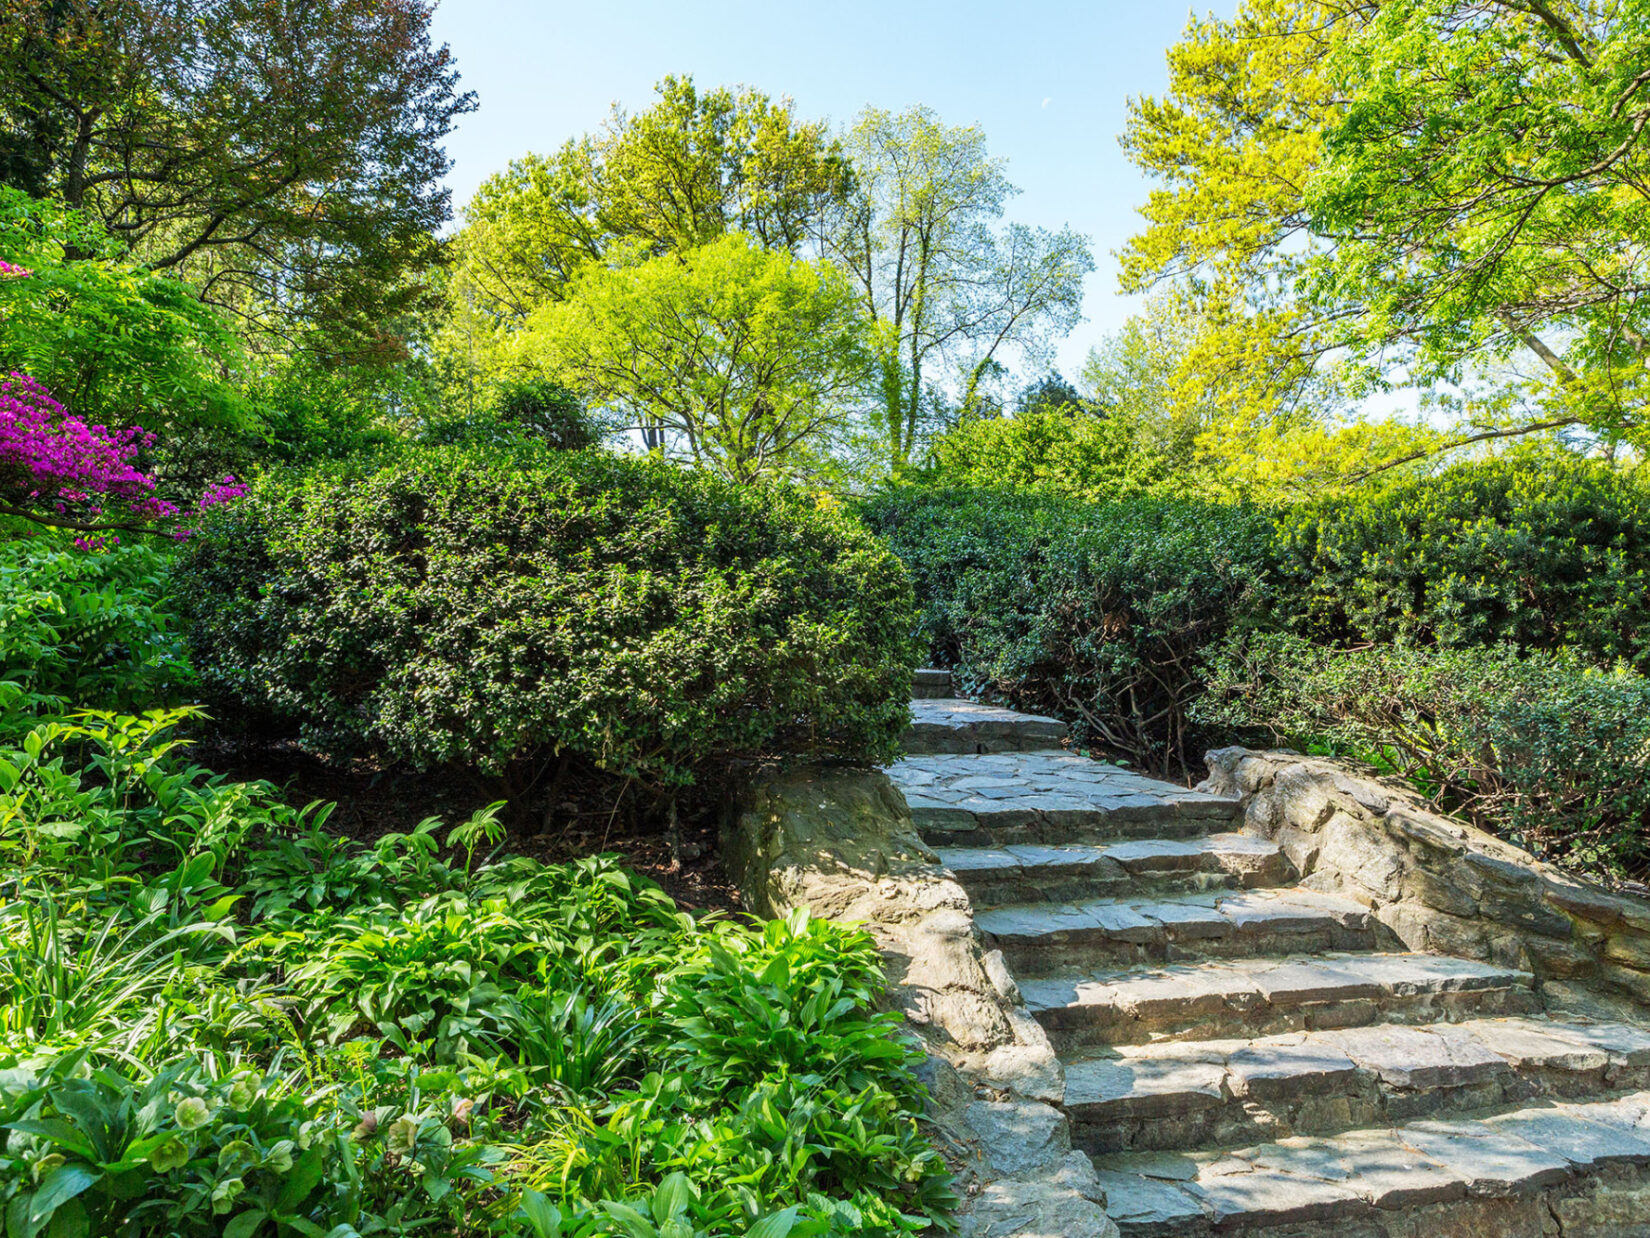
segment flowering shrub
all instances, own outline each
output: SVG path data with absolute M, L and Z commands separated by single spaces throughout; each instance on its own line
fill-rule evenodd
M 47 524 L 58 524 L 90 532 L 170 521 L 179 514 L 179 505 L 154 495 L 154 480 L 135 466 L 138 455 L 155 444 L 156 436 L 139 425 L 115 431 L 71 416 L 44 386 L 26 374 L 14 371 L 0 382 L 0 510 Z M 201 511 L 246 494 L 246 487 L 231 474 L 208 486 L 197 502 Z M 118 537 L 89 536 L 75 541 L 81 549 L 99 549 L 118 542 Z M 173 535 L 186 539 L 194 530 L 178 526 Z
M 79 511 L 91 516 L 102 515 L 106 501 L 120 504 L 140 519 L 162 519 L 177 513 L 176 505 L 153 497 L 154 482 L 132 465 L 139 451 L 154 444 L 154 436 L 137 425 L 118 432 L 71 417 L 43 386 L 27 375 L 15 372 L 0 382 L 0 465 L 9 489 L 27 500 L 48 503 L 59 516 Z

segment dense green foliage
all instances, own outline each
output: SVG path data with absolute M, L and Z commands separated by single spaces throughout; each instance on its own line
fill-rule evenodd
M 0 738 L 14 737 L 37 721 L 75 707 L 132 710 L 158 702 L 173 702 L 191 679 L 177 620 L 160 598 L 166 562 L 160 552 L 132 545 L 100 554 L 84 554 L 40 537 L 0 542 L 0 716 Z
M 498 420 L 544 440 L 558 450 L 578 450 L 595 446 L 600 437 L 600 431 L 575 393 L 551 380 L 513 380 L 502 385 L 494 404 L 494 415 Z
M 177 276 L 207 301 L 234 309 L 238 329 L 289 337 L 296 322 L 317 325 L 339 346 L 371 352 L 396 314 L 422 299 L 424 274 L 440 254 L 437 233 L 449 216 L 449 191 L 440 182 L 450 166 L 442 141 L 475 100 L 459 90 L 450 52 L 429 39 L 433 6 L 423 0 L 319 0 L 295 8 L 249 0 L 217 0 L 181 11 L 167 0 L 123 0 L 67 5 L 48 0 L 10 0 L 0 36 L 0 181 L 80 209 L 109 226 L 132 262 Z
M 1172 487 L 1170 460 L 1141 443 L 1135 427 L 1120 418 L 1098 416 L 1068 407 L 1027 411 L 1013 417 L 976 419 L 964 422 L 934 441 L 929 478 L 943 486 L 954 488 L 1018 487 L 1098 501 L 1133 498 Z
M 1330 747 L 1380 761 L 1486 827 L 1505 830 L 1545 855 L 1613 875 L 1650 869 L 1644 838 L 1650 803 L 1641 787 L 1650 738 L 1644 670 L 1650 666 L 1650 507 L 1637 474 L 1602 461 L 1520 451 L 1411 480 L 1267 511 L 1238 505 L 1144 497 L 1086 503 L 1066 496 L 1071 480 L 1054 471 L 1027 479 L 1000 461 L 992 489 L 895 489 L 865 504 L 864 515 L 908 565 L 920 607 L 919 636 L 938 663 L 954 666 L 964 686 L 1072 722 L 1079 736 L 1137 761 L 1186 771 L 1198 763 L 1200 743 L 1239 739 Z M 1033 440 L 1021 433 L 980 435 L 979 442 L 1013 453 Z
M 144 548 L 78 553 L 39 540 L 8 543 L 0 575 L 0 650 L 10 673 L 0 769 L 0 1197 L 7 1235 L 282 1238 L 435 1232 L 460 1235 L 822 1238 L 946 1228 L 955 1202 L 944 1165 L 916 1128 L 922 1097 L 896 1016 L 872 1013 L 884 980 L 869 936 L 802 915 L 756 928 L 682 914 L 658 888 L 600 857 L 558 867 L 501 855 L 497 804 L 448 832 L 434 818 L 365 846 L 328 832 L 329 805 L 292 809 L 269 784 L 236 781 L 189 763 L 182 727 L 199 711 L 72 712 L 89 703 L 134 709 L 173 693 L 188 674 L 162 590 L 161 555 Z M 745 495 L 715 484 L 672 490 L 655 466 L 573 456 L 564 480 L 631 468 L 672 516 L 715 517 L 733 538 L 762 523 Z M 769 551 L 835 527 L 825 518 L 785 530 Z
M 1544 455 L 1516 456 L 1457 467 L 1434 477 L 1331 498 L 1290 510 L 1280 519 L 1279 554 L 1286 589 L 1299 598 L 1315 637 L 1337 643 L 1372 641 L 1420 645 L 1471 646 L 1507 643 L 1521 649 L 1569 649 L 1606 665 L 1619 659 L 1650 669 L 1650 505 L 1640 480 L 1603 462 Z
M 565 750 L 587 756 L 613 772 L 676 784 L 733 759 L 778 754 L 879 758 L 888 756 L 903 727 L 911 664 L 909 586 L 897 560 L 852 522 L 784 489 L 752 489 L 634 457 L 521 447 L 505 452 L 456 447 L 410 452 L 372 471 L 336 470 L 268 482 L 213 523 L 210 536 L 189 544 L 177 586 L 194 620 L 192 640 L 204 689 L 224 716 L 250 707 L 286 721 L 317 747 L 334 752 L 369 746 L 418 768 L 457 763 L 499 772 Z
M 867 935 L 800 915 L 756 929 L 681 914 L 657 888 L 600 858 L 561 867 L 487 856 L 500 834 L 489 810 L 440 838 L 435 820 L 366 848 L 325 832 L 326 809 L 291 810 L 266 785 L 232 782 L 185 763 L 174 731 L 181 713 L 49 723 L 0 750 L 0 1106 L 0 1195 L 9 1234 L 299 1236 L 430 1232 L 483 1235 L 891 1235 L 944 1223 L 953 1201 L 943 1164 L 917 1133 L 913 1049 L 871 1005 L 883 984 L 877 952 Z
M 1165 288 L 1198 325 L 1175 373 L 1182 392 L 1218 392 L 1227 437 L 1265 459 L 1269 440 L 1286 445 L 1338 420 L 1338 389 L 1356 396 L 1389 384 L 1410 386 L 1447 416 L 1433 417 L 1427 452 L 1488 433 L 1517 435 L 1577 424 L 1615 440 L 1643 445 L 1642 392 L 1650 350 L 1642 296 L 1647 106 L 1640 77 L 1648 43 L 1644 22 L 1618 5 L 1490 0 L 1242 0 L 1226 15 L 1194 15 L 1168 55 L 1168 89 L 1131 100 L 1124 148 L 1155 184 L 1141 211 L 1145 227 L 1120 254 L 1126 289 Z M 1405 459 L 1418 444 L 1376 435 L 1364 463 Z
M 1186 710 L 1200 689 L 1199 658 L 1204 648 L 1230 631 L 1261 621 L 1270 602 L 1270 522 L 1264 513 L 1244 507 L 1165 499 L 1091 505 L 1031 492 L 960 490 L 935 491 L 912 488 L 892 491 L 867 503 L 863 515 L 907 563 L 920 602 L 920 634 L 941 663 L 955 667 L 965 687 L 1002 696 L 1018 706 L 1067 718 L 1084 734 L 1133 759 L 1160 767 L 1197 758 Z
M 1376 762 L 1408 778 L 1446 806 L 1551 858 L 1607 873 L 1650 874 L 1650 679 L 1629 670 L 1604 671 L 1565 654 L 1520 654 L 1510 646 L 1432 651 L 1386 645 L 1346 650 L 1316 645 L 1294 636 L 1275 634 L 1229 644 L 1212 662 L 1210 692 L 1195 709 L 1206 722 L 1256 730 L 1295 745 L 1322 745 Z
M 821 443 L 827 430 L 844 422 L 858 395 L 867 388 L 866 326 L 858 313 L 854 288 L 845 274 L 829 263 L 805 261 L 782 250 L 766 250 L 744 235 L 731 235 L 697 246 L 692 251 L 608 266 L 591 263 L 570 281 L 564 298 L 537 309 L 512 341 L 523 361 L 557 376 L 609 411 L 621 425 L 638 428 L 650 451 L 676 444 L 684 458 L 743 482 L 787 471 Z
M 240 343 L 227 324 L 180 281 L 116 261 L 117 243 L 89 218 L 0 185 L 0 259 L 25 267 L 28 277 L 0 279 L 0 372 L 25 371 L 47 386 L 75 413 L 87 421 L 150 427 L 234 427 L 245 421 L 244 399 L 225 373 L 234 374 L 243 358 Z

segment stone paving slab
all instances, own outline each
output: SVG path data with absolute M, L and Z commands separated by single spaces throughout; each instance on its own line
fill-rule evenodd
M 975 754 L 996 752 L 1058 749 L 1068 729 L 1059 719 L 1025 714 L 956 697 L 918 698 L 911 701 L 911 724 L 903 740 L 907 753 L 930 753 Z
M 1276 843 L 1242 834 L 1225 833 L 1187 839 L 1142 839 L 1110 844 L 1008 844 L 1001 847 L 936 847 L 941 862 L 969 891 L 976 910 L 1006 904 L 1052 901 L 1071 902 L 1101 896 L 1141 895 L 1153 891 L 1185 893 L 1211 889 L 1266 888 L 1287 884 L 1295 870 Z
M 1073 903 L 1037 902 L 976 910 L 975 925 L 1002 950 L 1019 976 L 1033 978 L 1076 963 L 1151 961 L 1193 955 L 1225 957 L 1281 954 L 1314 949 L 1356 949 L 1377 944 L 1369 911 L 1355 902 L 1297 888 L 1242 891 L 1200 891 L 1152 900 L 1099 899 Z
M 1066 1107 L 1076 1125 L 1077 1143 L 1090 1151 L 1111 1152 L 1131 1148 L 1192 1148 L 1274 1133 L 1320 1134 L 1549 1098 L 1595 1097 L 1608 1087 L 1650 1088 L 1650 1065 L 1630 1066 L 1645 1037 L 1641 1030 L 1618 1024 L 1547 1023 L 1510 1018 L 1412 1026 L 1386 1023 L 1359 1029 L 1274 1035 L 1247 1040 L 1189 1041 L 1107 1047 L 1066 1062 Z M 1602 1081 L 1609 1062 L 1620 1064 L 1611 1084 Z M 1536 1030 L 1545 1051 L 1534 1052 Z
M 1149 1039 L 1206 1039 L 1367 1025 L 1381 1019 L 1396 1022 L 1454 1021 L 1468 1017 L 1525 1014 L 1537 1008 L 1530 974 L 1468 960 L 1423 954 L 1337 953 L 1308 956 L 1230 959 L 1022 980 L 1019 987 L 1028 1008 L 1059 1043 L 1135 1043 Z
M 1073 753 L 1057 751 L 911 755 L 891 765 L 886 772 L 905 797 L 918 827 L 933 846 L 996 847 L 1011 844 L 1095 843 L 1133 838 L 1195 838 L 1231 825 L 1237 814 L 1237 802 L 1161 781 Z
M 944 699 L 953 697 L 952 677 L 950 671 L 942 668 L 917 668 L 913 674 L 913 699 Z
M 1462 1202 L 1476 1196 L 1509 1196 L 1564 1184 L 1577 1174 L 1597 1173 L 1614 1166 L 1650 1166 L 1650 1128 L 1625 1125 L 1621 1101 L 1598 1104 L 1561 1104 L 1526 1108 L 1482 1120 L 1424 1121 L 1381 1130 L 1357 1130 L 1329 1137 L 1285 1138 L 1243 1149 L 1171 1156 L 1124 1154 L 1095 1158 L 1100 1181 L 1108 1196 L 1108 1213 L 1126 1238 L 1274 1228 L 1289 1230 L 1329 1222 L 1353 1222 L 1373 1214 Z M 1650 1114 L 1650 1092 L 1634 1098 Z

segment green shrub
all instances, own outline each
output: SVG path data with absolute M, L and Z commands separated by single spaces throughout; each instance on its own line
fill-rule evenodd
M 40 719 L 75 707 L 134 711 L 174 702 L 190 685 L 191 677 L 176 619 L 164 599 L 165 556 L 145 546 L 126 546 L 95 553 L 82 552 L 45 536 L 0 542 L 0 739 L 19 734 Z
M 493 772 L 536 767 L 556 751 L 586 756 L 608 770 L 662 784 L 681 784 L 736 759 L 774 755 L 875 759 L 889 757 L 905 724 L 912 661 L 910 589 L 897 560 L 854 523 L 786 490 L 742 488 L 651 460 L 519 446 L 507 452 L 457 447 L 412 451 L 371 472 L 334 471 L 267 482 L 212 521 L 209 535 L 189 543 L 176 585 L 194 618 L 191 641 L 204 688 L 224 717 L 250 708 L 280 720 L 317 748 L 337 752 L 367 747 L 414 767 L 470 766 Z
M 1370 641 L 1460 647 L 1507 643 L 1522 649 L 1571 649 L 1605 666 L 1622 659 L 1650 671 L 1650 497 L 1638 479 L 1604 462 L 1552 455 L 1516 455 L 1457 467 L 1437 476 L 1321 501 L 1291 511 L 1280 521 L 1279 554 L 1286 588 L 1299 597 L 1314 635 L 1335 645 Z
M 1139 761 L 1161 767 L 1196 758 L 1186 710 L 1201 689 L 1199 654 L 1228 632 L 1261 621 L 1273 598 L 1269 567 L 1270 518 L 1258 510 L 1176 499 L 1092 505 L 1039 494 L 965 490 L 934 491 L 911 488 L 891 491 L 865 504 L 864 516 L 906 563 L 920 603 L 920 635 L 938 664 L 953 666 L 965 687 L 1003 697 L 1019 707 L 1064 717 L 1083 735 Z
M 515 381 L 502 386 L 494 402 L 493 413 L 499 420 L 543 441 L 557 450 L 580 450 L 595 446 L 600 438 L 600 430 L 577 395 L 554 381 L 540 379 Z
M 1212 658 L 1210 691 L 1197 708 L 1208 722 L 1257 730 L 1296 746 L 1323 746 L 1364 758 L 1413 782 L 1441 805 L 1552 859 L 1613 876 L 1645 876 L 1650 870 L 1650 680 L 1628 669 L 1600 670 L 1565 654 L 1520 654 L 1510 647 L 1430 651 L 1391 645 L 1348 650 L 1316 646 L 1297 636 L 1276 633 L 1231 643 Z
M 1138 428 L 1121 417 L 1100 416 L 1069 406 L 1025 410 L 1014 416 L 967 420 L 934 441 L 930 481 L 946 488 L 1025 488 L 1095 501 L 1108 501 L 1159 493 L 1175 485 L 1174 464 L 1168 453 L 1143 442 Z

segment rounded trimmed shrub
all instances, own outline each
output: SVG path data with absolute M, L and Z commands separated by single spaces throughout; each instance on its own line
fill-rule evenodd
M 520 445 L 504 450 L 457 446 L 413 451 L 368 470 L 337 469 L 263 481 L 249 497 L 219 513 L 182 556 L 177 589 L 192 618 L 191 640 L 204 687 L 220 716 L 252 711 L 293 729 L 307 745 L 335 754 L 369 750 L 415 769 L 466 765 L 492 774 L 532 767 L 556 753 L 580 755 L 609 771 L 659 785 L 681 785 L 730 760 L 776 756 L 878 760 L 889 758 L 905 725 L 913 660 L 911 587 L 897 559 L 857 524 L 792 491 L 745 487 L 641 458 Z

